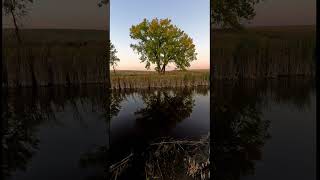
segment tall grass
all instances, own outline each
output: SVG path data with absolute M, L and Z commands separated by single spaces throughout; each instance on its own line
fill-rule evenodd
M 315 28 L 312 26 L 302 26 L 300 27 L 275 27 L 253 28 L 243 32 L 230 32 L 219 30 L 213 31 L 213 40 L 211 48 L 211 53 L 213 77 L 219 79 L 257 78 L 263 77 L 294 76 L 298 75 L 309 76 L 315 76 Z
M 159 74 L 155 72 L 139 71 L 116 71 L 116 73 L 111 72 L 111 89 L 142 89 L 146 88 L 150 89 L 150 88 L 181 87 L 207 86 L 209 85 L 209 77 L 210 73 L 209 70 L 193 71 L 170 71 L 165 74 Z
M 107 48 L 106 38 L 103 38 L 106 32 L 102 31 L 96 31 L 66 30 L 22 30 L 23 44 L 21 45 L 17 44 L 12 34 L 11 30 L 5 30 L 3 44 L 3 64 L 6 65 L 2 68 L 6 71 L 4 82 L 7 81 L 7 85 L 11 87 L 20 86 L 27 86 L 38 85 L 36 86 L 79 84 L 90 83 L 103 83 L 107 82 L 108 70 L 108 64 L 106 61 L 106 46 Z

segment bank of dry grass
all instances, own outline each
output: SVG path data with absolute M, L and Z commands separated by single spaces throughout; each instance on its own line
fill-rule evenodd
M 207 86 L 209 85 L 209 78 L 210 74 L 209 70 L 200 70 L 178 71 L 169 71 L 164 74 L 159 74 L 153 71 L 134 71 L 121 70 L 114 72 L 110 72 L 111 76 L 111 89 L 130 89 L 153 88 L 177 87 L 181 87 Z

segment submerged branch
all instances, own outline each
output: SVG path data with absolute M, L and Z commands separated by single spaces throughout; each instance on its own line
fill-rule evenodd
M 110 166 L 109 171 L 111 172 L 115 170 L 116 170 L 123 165 L 127 164 L 132 156 L 133 156 L 133 153 L 130 153 L 129 155 L 120 161 Z
M 165 179 L 183 179 L 188 176 L 197 179 L 209 179 L 210 175 L 209 164 L 210 166 L 209 157 L 210 156 L 209 143 L 210 135 L 206 136 L 206 137 L 196 141 L 192 140 L 168 140 L 160 142 L 152 143 L 149 146 L 143 153 L 144 165 L 145 175 L 146 179 L 152 179 L 156 178 Z M 131 158 L 135 154 L 131 153 L 131 154 L 124 158 L 120 161 L 110 166 L 109 171 L 113 176 L 115 180 L 131 162 L 132 164 Z

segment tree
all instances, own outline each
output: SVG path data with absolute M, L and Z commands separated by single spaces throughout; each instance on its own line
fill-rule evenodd
M 115 74 L 115 67 L 117 66 L 117 62 L 121 61 L 120 60 L 116 55 L 116 54 L 118 51 L 116 50 L 114 45 L 110 42 L 110 64 L 112 67 L 114 71 Z
M 22 42 L 22 41 L 19 30 L 18 19 L 19 18 L 27 14 L 27 6 L 29 3 L 33 3 L 33 0 L 3 0 L 3 6 L 5 15 L 11 15 L 12 17 L 15 28 L 15 32 L 17 39 L 18 43 L 21 44 Z
M 241 22 L 244 20 L 251 20 L 255 15 L 255 13 L 254 6 L 262 0 L 212 0 L 211 5 L 211 20 L 213 24 L 211 25 L 216 25 L 220 26 L 224 28 L 241 28 Z
M 103 7 L 101 6 L 105 5 L 109 3 L 109 0 L 99 0 L 98 5 L 97 3 L 98 7 Z
M 131 48 L 139 54 L 141 55 L 140 58 L 141 62 L 145 62 L 146 64 L 145 68 L 150 69 L 151 64 L 156 64 L 155 70 L 160 73 L 165 73 L 166 66 L 170 63 L 174 63 L 177 69 L 185 70 L 187 66 L 190 67 L 190 62 L 196 59 L 195 45 L 193 44 L 193 40 L 183 31 L 176 26 L 172 24 L 170 19 L 160 19 L 160 21 L 156 18 L 151 21 L 144 19 L 140 24 L 134 25 L 130 28 L 130 37 L 135 40 L 139 40 L 137 44 L 130 44 Z

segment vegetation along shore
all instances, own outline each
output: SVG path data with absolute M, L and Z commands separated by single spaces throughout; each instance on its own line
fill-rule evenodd
M 244 78 L 248 79 L 263 78 L 275 78 L 281 76 L 315 76 L 315 40 L 316 30 L 315 26 L 282 26 L 280 27 L 251 27 L 244 30 L 222 30 L 216 29 L 212 31 L 213 35 L 213 40 L 211 46 L 211 68 L 214 79 L 235 79 Z
M 112 89 L 130 89 L 153 88 L 177 87 L 209 86 L 209 81 L 210 73 L 208 69 L 206 70 L 200 70 L 178 71 L 168 71 L 164 74 L 160 74 L 154 71 L 138 71 L 118 70 L 114 72 L 110 70 L 111 86 Z

